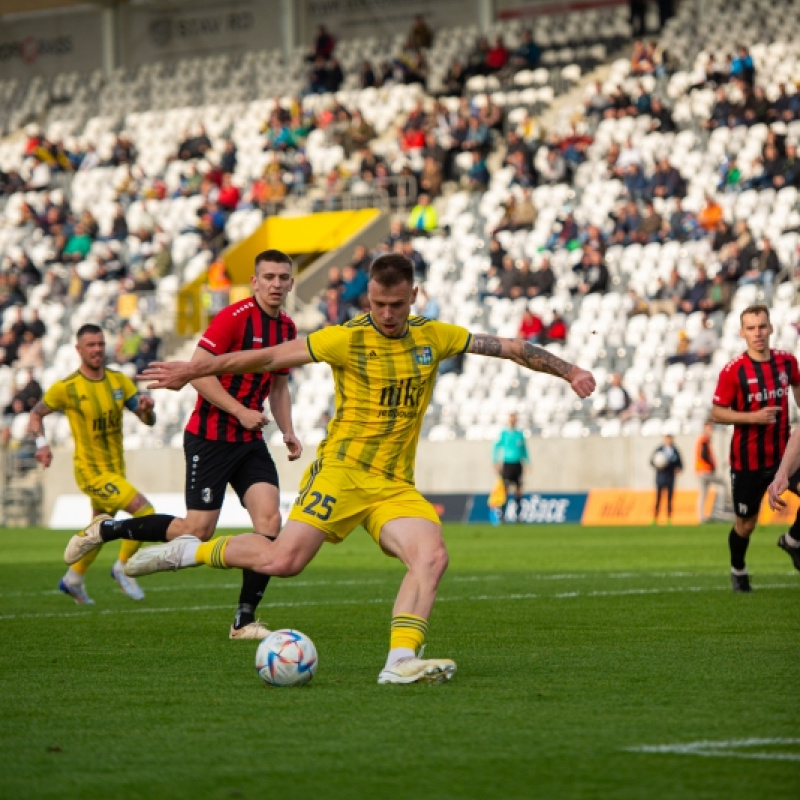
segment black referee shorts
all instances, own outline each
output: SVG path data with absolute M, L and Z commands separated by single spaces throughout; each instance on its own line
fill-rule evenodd
M 519 462 L 508 462 L 501 465 L 501 476 L 503 481 L 507 484 L 511 484 L 521 488 L 523 472 L 523 465 Z
M 277 469 L 263 439 L 259 439 L 248 442 L 229 442 L 204 439 L 185 430 L 184 435 L 184 447 L 186 471 L 185 498 L 187 510 L 219 510 L 222 505 L 227 485 L 230 484 L 243 504 L 244 495 L 251 486 L 257 483 L 267 483 L 279 488 Z
M 757 515 L 762 501 L 768 487 L 774 478 L 779 465 L 767 469 L 743 471 L 731 470 L 731 477 L 732 499 L 736 516 L 742 518 L 749 518 Z M 800 495 L 800 471 L 796 471 L 789 479 L 789 489 L 794 493 Z

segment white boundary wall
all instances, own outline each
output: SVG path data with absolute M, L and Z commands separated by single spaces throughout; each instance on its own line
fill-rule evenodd
M 587 491 L 593 488 L 650 488 L 654 482 L 654 473 L 649 464 L 650 456 L 661 442 L 661 438 L 629 437 L 612 438 L 591 437 L 580 440 L 528 438 L 528 447 L 533 465 L 526 479 L 526 489 L 534 491 Z M 491 461 L 493 443 L 462 441 L 439 443 L 425 441 L 420 444 L 417 460 L 417 485 L 425 493 L 489 492 L 495 477 Z M 126 455 L 128 479 L 146 495 L 174 493 L 183 494 L 185 469 L 182 450 L 162 449 L 154 451 L 128 451 Z M 53 464 L 45 476 L 43 519 L 49 521 L 57 496 L 77 493 L 72 471 L 72 452 L 67 449 L 56 449 Z M 308 447 L 299 462 L 287 462 L 284 448 L 273 450 L 283 490 L 288 493 L 296 491 L 305 468 L 314 457 L 316 448 Z M 685 472 L 677 481 L 680 488 L 697 488 L 697 483 L 693 470 L 695 436 L 677 436 L 676 444 L 683 457 Z M 727 464 L 727 441 L 720 431 L 714 443 L 717 460 L 722 465 Z M 226 503 L 239 505 L 234 494 Z

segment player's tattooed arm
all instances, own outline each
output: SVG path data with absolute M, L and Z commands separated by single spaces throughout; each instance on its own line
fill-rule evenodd
M 595 390 L 595 380 L 591 373 L 560 358 L 548 350 L 521 339 L 508 339 L 485 334 L 477 334 L 473 337 L 467 352 L 479 355 L 508 359 L 528 369 L 560 377 L 568 382 L 579 397 L 587 397 Z
M 559 358 L 543 348 L 521 340 L 512 340 L 484 334 L 475 334 L 468 352 L 480 355 L 509 359 L 531 370 L 550 374 L 567 379 L 573 365 Z
M 52 409 L 43 402 L 45 401 L 39 400 L 30 411 L 29 417 L 28 432 L 38 437 L 44 434 L 42 418 L 52 413 Z

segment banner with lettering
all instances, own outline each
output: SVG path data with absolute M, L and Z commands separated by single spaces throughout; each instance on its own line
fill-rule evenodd
M 238 54 L 249 51 L 275 50 L 281 48 L 281 22 L 280 11 L 256 0 L 194 0 L 190 2 L 170 2 L 143 6 L 127 5 L 121 7 L 121 35 L 120 48 L 121 62 L 129 66 L 136 66 L 155 61 L 208 55 L 218 53 Z

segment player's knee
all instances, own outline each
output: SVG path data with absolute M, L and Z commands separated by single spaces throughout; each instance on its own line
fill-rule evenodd
M 446 570 L 449 564 L 449 555 L 443 544 L 422 554 L 419 560 L 418 567 L 423 572 L 437 582 L 442 576 Z
M 740 519 L 742 518 L 736 520 L 734 527 L 737 534 L 742 537 L 749 537 L 755 529 L 757 521 L 757 518 L 747 519 Z
M 302 572 L 308 561 L 302 552 L 296 551 L 287 551 L 281 552 L 279 548 L 273 548 L 271 547 L 269 551 L 265 552 L 257 571 L 277 577 L 292 577 Z

